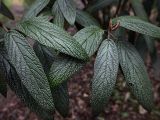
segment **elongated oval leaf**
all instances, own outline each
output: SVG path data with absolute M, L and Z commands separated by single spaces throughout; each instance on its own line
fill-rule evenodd
M 74 25 L 76 17 L 76 9 L 74 4 L 72 0 L 58 0 L 58 3 L 63 15 L 68 22 L 69 24 Z
M 8 74 L 8 83 L 10 87 L 22 101 L 23 103 L 24 101 L 24 104 L 28 106 L 31 111 L 35 112 L 41 119 L 48 120 L 53 120 L 53 114 L 52 112 L 54 111 L 50 110 L 47 110 L 40 106 L 39 104 L 33 97 L 25 86 L 20 79 L 15 70 L 11 65 L 10 72 Z
M 148 21 L 147 13 L 146 13 L 142 3 L 141 0 L 131 0 L 131 3 L 134 10 L 137 16 L 138 16 L 142 19 L 146 21 Z
M 136 40 L 135 45 L 135 47 L 139 53 L 142 59 L 145 61 L 147 56 L 148 50 L 147 45 L 145 41 L 145 39 L 143 35 L 139 35 Z
M 142 59 L 134 47 L 130 44 L 126 42 L 120 41 L 116 44 L 118 44 L 118 48 L 120 63 L 121 66 L 125 77 L 125 79 L 132 92 L 142 106 L 146 109 L 150 111 L 152 109 L 153 105 L 153 96 L 151 86 L 151 82 L 148 77 L 145 67 L 145 66 Z
M 32 38 L 40 42 L 40 43 L 49 47 L 51 47 L 59 51 L 67 54 L 80 59 L 84 59 L 84 60 L 88 59 L 88 57 L 85 51 L 77 41 L 71 36 L 61 28 L 43 19 L 43 17 L 36 17 L 29 20 L 23 22 L 18 25 L 20 31 L 21 31 Z
M 121 26 L 127 29 L 143 34 L 148 35 L 154 37 L 160 38 L 160 28 L 154 25 L 149 23 L 150 22 L 146 22 L 142 20 L 137 17 L 133 16 L 121 16 L 123 17 L 119 17 L 112 20 L 112 22 L 113 24 L 120 23 L 120 27 Z
M 27 42 L 25 38 L 19 33 L 15 31 L 9 31 L 5 36 L 5 43 L 8 53 L 9 58 L 11 62 L 15 68 L 22 82 L 33 97 L 41 107 L 47 110 L 53 110 L 54 106 L 52 97 L 48 81 L 43 69 L 39 61 L 34 52 Z
M 6 47 L 0 47 L 3 49 L 0 49 L 0 62 L 1 70 L 2 70 L 4 74 L 2 75 L 5 75 L 5 81 L 6 79 L 9 86 L 24 103 L 25 104 L 29 107 L 32 111 L 37 113 L 37 115 L 44 119 L 51 120 L 53 120 L 53 117 L 51 113 L 53 111 L 47 111 L 41 107 L 40 106 L 28 91 L 21 81 L 14 68 L 10 63 L 9 60 L 6 49 L 4 48 Z
M 90 14 L 86 12 L 81 10 L 77 10 L 76 21 L 76 22 L 85 27 L 93 25 L 98 26 L 100 26 L 96 19 L 90 15 Z
M 14 16 L 13 15 L 7 7 L 1 0 L 0 3 L 0 13 L 9 18 L 13 20 L 14 20 Z
M 33 45 L 34 52 L 35 50 L 36 55 L 39 59 L 41 63 L 46 74 L 48 73 L 52 64 L 55 59 L 56 59 L 57 55 L 56 51 L 52 50 L 51 50 L 45 46 L 42 45 L 37 42 Z
M 55 105 L 56 108 L 59 113 L 64 117 L 66 117 L 68 115 L 69 109 L 69 94 L 68 93 L 67 82 L 62 83 L 58 88 L 56 88 L 52 89 L 53 92 L 52 93 Z
M 156 61 L 157 57 L 157 51 L 155 42 L 155 38 L 145 35 L 144 36 L 147 46 L 148 49 L 153 63 Z
M 141 1 L 139 0 L 131 0 L 131 3 L 136 14 L 136 15 L 146 21 L 149 21 L 148 18 L 147 14 L 145 10 Z M 156 56 L 157 53 L 155 43 L 154 38 L 150 37 L 151 36 L 144 35 L 145 40 L 147 44 L 147 46 L 149 50 L 152 60 L 152 62 L 156 61 L 157 55 Z M 141 38 L 140 40 L 142 40 Z
M 24 14 L 23 19 L 24 20 L 26 20 L 33 17 L 36 17 L 41 10 L 48 4 L 50 0 L 36 0 L 29 8 L 27 12 Z
M 104 42 L 102 42 L 100 49 L 99 49 L 97 57 L 95 61 L 94 70 L 94 76 L 92 82 L 92 90 L 91 103 L 93 110 L 96 114 L 102 111 L 105 106 L 111 95 L 116 82 L 116 79 L 119 65 L 118 54 L 117 48 L 116 45 L 113 40 L 107 39 L 108 40 L 104 40 Z
M 79 61 L 72 58 L 62 58 L 64 57 L 60 58 L 54 61 L 51 67 L 49 75 L 49 80 L 51 88 L 54 88 L 58 86 L 72 76 L 73 74 L 81 69 L 83 65 L 84 64 Z
M 96 26 L 89 26 L 91 27 L 87 27 L 81 30 L 74 35 L 74 38 L 77 39 L 75 40 L 79 42 L 86 51 L 89 56 L 91 56 L 95 53 L 103 39 L 103 37 L 104 31 L 100 28 Z
M 58 26 L 63 28 L 64 24 L 64 18 L 60 8 L 58 4 L 58 0 L 57 2 L 56 0 L 52 8 L 52 13 L 54 17 L 54 22 L 52 22 Z
M 100 9 L 102 9 L 107 6 L 113 3 L 118 2 L 118 0 L 97 0 L 92 2 L 94 3 L 92 5 L 91 3 L 87 9 L 87 11 L 92 12 L 94 12 Z
M 67 80 L 69 78 L 76 72 L 80 70 L 84 64 L 84 63 L 78 61 L 74 59 L 71 59 L 63 57 L 53 62 L 52 67 L 51 67 L 49 75 L 50 83 L 53 88 L 57 86 L 62 83 L 62 82 Z M 91 56 L 95 53 L 99 46 L 102 41 L 104 31 L 98 27 L 94 26 L 89 26 L 91 27 L 87 27 L 78 32 L 74 37 L 82 46 L 86 51 L 89 56 Z

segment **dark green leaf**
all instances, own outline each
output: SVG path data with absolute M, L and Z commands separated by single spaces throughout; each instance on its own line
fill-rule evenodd
M 93 25 L 98 26 L 100 26 L 96 19 L 90 15 L 90 14 L 86 12 L 81 10 L 77 10 L 76 21 L 76 22 L 85 27 Z
M 11 69 L 8 75 L 10 77 L 9 80 L 9 85 L 11 88 L 22 101 L 34 112 L 41 118 L 45 120 L 53 120 L 53 116 L 52 112 L 53 112 L 52 110 L 48 110 L 47 108 L 47 110 L 40 106 L 39 104 L 33 97 L 25 86 L 21 81 L 19 77 L 13 67 L 11 67 Z
M 56 86 L 57 86 L 63 82 L 64 81 L 65 81 L 72 76 L 75 72 L 80 70 L 84 64 L 85 63 L 82 63 L 77 60 L 63 57 L 64 58 L 57 59 L 59 60 L 54 61 L 50 71 L 49 77 L 50 79 L 50 83 L 53 88 Z M 85 49 L 89 56 L 92 56 L 98 48 L 102 40 L 102 38 L 104 31 L 98 27 L 94 26 L 90 26 L 90 27 L 85 28 L 76 34 L 74 37 L 82 46 Z
M 61 83 L 63 84 L 61 84 L 57 87 L 53 88 L 51 85 L 51 88 L 53 99 L 55 106 L 59 113 L 65 117 L 66 116 L 67 116 L 69 109 L 69 98 L 67 88 L 67 84 Z M 38 44 L 37 41 L 34 45 L 34 49 L 43 66 L 46 73 L 46 75 L 49 71 L 51 65 L 54 61 L 57 56 L 56 55 L 54 51 L 54 53 L 48 49 L 44 46 L 40 44 Z
M 136 15 L 146 21 L 149 21 L 148 18 L 147 14 L 145 10 L 141 1 L 139 0 L 131 0 L 131 3 L 136 14 Z M 153 63 L 154 62 L 157 56 L 156 53 L 157 55 L 157 51 L 156 50 L 154 38 L 153 38 L 149 36 L 147 36 L 145 35 L 144 37 L 147 44 L 147 46 L 149 50 Z M 142 44 L 141 48 L 143 46 Z
M 5 59 L 2 54 L 2 50 L 0 47 L 0 92 L 5 98 L 7 95 L 7 80 L 5 78 L 5 69 L 8 69 L 4 67 L 6 67 L 3 62 L 4 60 L 5 62 Z
M 1 69 L 0 67 L 0 92 L 5 98 L 7 95 L 7 85 L 6 80 L 4 74 Z M 1 58 L 0 57 L 0 59 L 1 59 Z
M 133 16 L 121 16 L 123 17 L 119 17 L 112 20 L 113 25 L 117 24 L 118 22 L 120 25 L 120 26 L 133 31 L 143 34 L 148 35 L 154 37 L 160 38 L 160 28 L 154 25 L 149 23 L 150 22 L 146 22 L 142 20 L 137 17 Z
M 23 19 L 24 20 L 26 20 L 30 18 L 35 17 L 39 14 L 37 13 L 41 13 L 39 12 L 48 4 L 50 0 L 36 0 L 29 8 L 27 12 L 24 14 Z
M 96 0 L 96 1 L 92 3 L 94 4 L 92 4 L 88 7 L 87 11 L 92 12 L 94 12 L 100 9 L 102 9 L 107 6 L 112 4 L 118 2 L 118 0 Z
M 143 35 L 139 35 L 136 40 L 135 42 L 135 46 L 140 55 L 145 62 L 146 59 L 148 50 L 147 45 L 145 41 L 145 39 Z
M 142 19 L 146 21 L 148 21 L 148 17 L 146 12 L 142 4 L 141 0 L 131 0 L 131 3 L 134 10 L 137 16 L 138 16 Z
M 159 68 L 160 64 L 160 56 L 159 54 L 156 60 L 153 64 L 153 67 L 154 73 L 153 73 L 155 78 L 158 80 L 160 80 L 159 77 L 160 79 L 160 68 L 159 70 L 160 66 Z
M 72 58 L 62 58 L 64 57 L 60 58 L 54 61 L 51 67 L 49 75 L 49 79 L 51 88 L 54 88 L 58 86 L 72 76 L 73 74 L 81 69 L 83 65 L 84 64 L 79 61 Z
M 53 50 L 50 49 L 45 46 L 42 45 L 37 42 L 36 42 L 33 47 L 34 50 L 42 65 L 44 69 L 45 73 L 48 73 L 52 64 L 55 59 L 57 55 L 57 53 Z
M 13 15 L 3 2 L 0 1 L 0 13 L 9 18 L 13 20 L 14 20 L 14 16 Z
M 58 1 L 56 1 L 53 6 L 52 9 L 52 13 L 54 17 L 54 22 L 53 23 L 62 28 L 63 28 L 64 24 L 64 18 L 62 13 L 58 4 Z
M 113 30 L 111 34 L 113 34 L 117 40 L 126 40 L 126 33 L 125 28 L 120 27 L 114 31 Z
M 120 41 L 116 44 L 118 45 L 118 50 L 119 54 L 120 64 L 122 68 L 123 74 L 124 72 L 125 79 L 132 92 L 142 106 L 146 109 L 150 111 L 152 109 L 153 105 L 153 97 L 152 90 L 151 81 L 150 81 L 146 71 L 144 63 L 142 59 L 134 47 L 130 44 L 126 42 Z
M 47 110 L 53 110 L 54 108 L 53 100 L 52 97 L 48 81 L 43 69 L 38 59 L 33 50 L 29 45 L 27 42 L 27 40 L 19 33 L 15 31 L 9 31 L 5 36 L 5 43 L 8 53 L 9 58 L 11 62 L 15 68 L 22 82 L 32 96 L 41 107 Z
M 69 24 L 74 25 L 76 17 L 76 8 L 72 0 L 58 0 L 58 3 L 63 15 L 68 22 Z
M 40 42 L 40 43 L 49 47 L 51 47 L 59 51 L 67 54 L 77 58 L 85 60 L 89 58 L 88 57 L 85 51 L 77 41 L 71 36 L 61 28 L 43 19 L 43 17 L 36 17 L 34 18 L 24 22 L 20 23 L 19 26 L 18 25 L 20 31 L 21 31 L 32 38 Z
M 65 82 L 58 87 L 59 88 L 55 88 L 51 91 L 54 91 L 52 93 L 55 105 L 56 108 L 59 113 L 64 117 L 66 117 L 68 115 L 69 109 L 69 97 L 68 93 L 67 82 Z
M 153 63 L 156 61 L 157 57 L 157 51 L 155 43 L 155 38 L 145 35 L 144 36 L 147 46 L 148 49 Z
M 89 26 L 91 27 L 87 27 L 81 30 L 74 35 L 74 38 L 77 39 L 75 40 L 79 42 L 86 51 L 89 56 L 89 57 L 93 55 L 97 50 L 99 46 L 103 39 L 104 30 L 103 30 L 100 28 L 96 26 Z
M 96 57 L 94 68 L 94 76 L 92 82 L 92 90 L 91 103 L 93 110 L 96 114 L 101 112 L 105 106 L 109 99 L 109 98 L 111 95 L 115 86 L 118 69 L 119 66 L 118 53 L 116 45 L 113 40 L 108 39 L 103 41 L 98 52 L 97 59 Z
M 4 36 L 5 32 L 0 26 L 0 92 L 5 98 L 7 95 L 7 80 L 5 78 L 6 75 L 4 70 L 6 69 L 3 63 L 4 60 L 5 62 L 5 58 L 3 56 L 3 52 L 4 40 Z
M 53 118 L 52 114 L 50 112 L 52 111 L 47 111 L 41 107 L 39 105 L 28 91 L 21 81 L 15 70 L 11 64 L 10 65 L 8 57 L 7 52 L 4 48 L 4 46 L 1 50 L 0 48 L 0 67 L 3 72 L 5 76 L 5 78 L 7 81 L 7 82 L 11 88 L 22 101 L 34 112 L 35 112 L 42 118 L 49 120 L 54 120 L 51 118 Z

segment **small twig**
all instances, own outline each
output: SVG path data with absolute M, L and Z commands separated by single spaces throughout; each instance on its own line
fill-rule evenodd
M 3 29 L 7 32 L 9 31 L 6 26 L 2 25 Z

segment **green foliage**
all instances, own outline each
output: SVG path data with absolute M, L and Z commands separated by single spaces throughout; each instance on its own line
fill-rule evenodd
M 76 17 L 76 8 L 73 1 L 71 0 L 57 0 L 58 2 L 59 7 L 63 15 L 68 22 L 69 24 L 74 25 L 74 24 Z
M 50 0 L 36 0 L 31 6 L 28 10 L 24 15 L 23 18 L 23 20 L 26 20 L 33 17 L 37 16 L 44 7 L 48 4 Z
M 52 93 L 55 105 L 55 106 L 58 111 L 63 117 L 67 117 L 69 110 L 69 97 L 67 85 L 67 82 L 62 83 L 61 86 L 60 84 L 58 88 L 54 88 L 52 91 L 54 92 Z
M 33 97 L 41 107 L 47 110 L 51 110 L 54 109 L 53 98 L 52 100 L 49 84 L 47 78 L 41 65 L 33 50 L 29 45 L 24 37 L 19 33 L 14 30 L 13 31 L 9 31 L 5 36 L 5 44 L 8 54 L 11 63 L 15 68 L 15 69 L 21 80 L 24 85 L 28 90 Z M 46 87 L 43 87 L 44 86 Z
M 6 76 L 5 73 L 6 75 L 5 71 L 6 67 L 3 62 L 4 62 L 5 59 L 3 55 L 2 49 L 0 49 L 0 92 L 5 98 L 7 95 L 7 83 L 5 77 Z
M 35 17 L 33 18 L 23 22 L 18 25 L 19 30 L 32 38 L 36 40 L 42 44 L 46 46 L 51 47 L 59 51 L 67 54 L 77 58 L 85 60 L 89 58 L 88 57 L 85 51 L 78 42 L 74 41 L 76 40 L 61 28 L 49 22 L 42 18 L 45 18 L 43 17 Z
M 92 12 L 94 12 L 105 7 L 106 6 L 107 6 L 116 2 L 118 2 L 118 0 L 98 0 L 94 1 L 88 8 L 87 11 Z
M 75 11 L 77 12 L 76 18 L 76 22 L 85 27 L 93 25 L 98 26 L 100 26 L 96 19 L 93 17 L 87 12 L 80 10 Z
M 153 61 L 155 61 L 154 69 L 158 69 L 159 61 L 156 57 L 155 38 L 160 38 L 160 28 L 148 22 L 148 17 L 143 7 L 142 3 L 138 0 L 132 0 L 131 4 L 135 12 L 138 17 L 132 16 L 120 16 L 126 3 L 118 0 L 93 0 L 92 2 L 88 1 L 89 2 L 85 9 L 76 9 L 76 6 L 72 0 L 36 0 L 24 15 L 22 20 L 17 23 L 17 27 L 13 30 L 2 24 L 0 28 L 0 92 L 5 96 L 7 94 L 7 84 L 25 104 L 40 117 L 45 120 L 52 120 L 54 116 L 52 116 L 55 109 L 64 117 L 68 116 L 69 106 L 69 97 L 67 85 L 68 80 L 76 73 L 82 69 L 91 57 L 95 57 L 94 74 L 91 85 L 92 86 L 91 99 L 91 105 L 94 113 L 98 114 L 103 111 L 114 89 L 118 72 L 119 64 L 124 75 L 126 81 L 132 93 L 143 107 L 149 111 L 151 111 L 153 107 L 153 96 L 151 82 L 148 77 L 146 69 L 143 61 L 139 54 L 145 59 L 148 48 Z M 13 19 L 13 15 L 9 11 L 2 2 L 0 12 L 4 15 L 12 19 Z M 125 28 L 143 35 L 136 36 L 136 40 L 126 42 L 130 36 Z M 117 10 L 115 15 L 106 15 L 106 10 L 110 11 L 109 7 L 105 7 L 113 4 L 117 5 Z M 77 31 L 73 36 L 67 33 L 66 29 L 73 27 Z M 34 42 L 33 46 L 29 44 L 28 37 Z M 99 9 L 100 13 L 104 16 L 95 16 Z M 46 16 L 43 14 L 49 11 L 50 13 Z M 129 42 L 135 43 L 135 48 L 131 43 Z M 109 20 L 111 21 L 108 27 Z
M 13 15 L 7 7 L 1 0 L 0 3 L 0 13 L 9 18 L 13 20 L 14 20 L 14 16 Z
M 78 32 L 73 36 L 76 40 L 76 41 L 80 43 L 85 50 L 88 55 L 88 56 L 92 56 L 96 51 L 101 43 L 103 39 L 104 30 L 101 29 L 101 28 L 94 26 L 89 26 L 91 27 L 87 27 L 83 29 Z
M 131 0 L 131 3 L 135 12 L 137 16 L 146 21 L 148 21 L 147 13 L 146 13 L 142 4 L 140 0 Z M 147 45 L 148 48 L 151 55 L 152 61 L 153 62 L 155 62 L 157 55 L 156 56 L 157 53 L 155 45 L 155 41 L 154 40 L 155 38 L 145 35 L 143 37 L 144 37 L 146 44 L 143 45 L 143 46 Z M 142 39 L 138 39 L 138 41 L 136 42 L 143 41 L 143 38 Z
M 142 59 L 134 47 L 130 44 L 126 42 L 120 41 L 119 40 L 117 44 L 118 48 L 118 53 L 119 57 L 120 65 L 124 74 L 127 84 L 130 88 L 132 92 L 137 99 L 143 107 L 150 111 L 153 107 L 153 96 L 151 86 L 151 81 L 150 81 L 146 71 L 144 63 Z
M 116 80 L 119 64 L 118 52 L 117 47 L 113 40 L 109 39 L 105 39 L 99 49 L 95 62 L 94 69 L 94 76 L 92 82 L 92 92 L 91 103 L 93 110 L 96 114 L 102 111 L 110 97 L 112 93 L 115 86 Z
M 83 65 L 83 63 L 81 63 L 81 61 L 76 60 L 72 58 L 65 58 L 61 57 L 63 58 L 58 58 L 58 59 L 54 61 L 51 67 L 49 75 L 49 79 L 51 88 L 54 88 L 58 86 L 72 76 L 73 74 L 81 69 Z
M 4 73 L 1 69 L 2 69 L 3 69 L 1 65 L 0 67 L 1 68 L 0 70 L 0 93 L 4 96 L 6 97 L 7 95 L 7 84 L 5 78 Z M 0 57 L 0 59 L 1 59 L 1 58 Z
M 57 1 L 56 1 L 53 6 L 52 8 L 52 12 L 54 19 L 53 23 L 57 25 L 58 26 L 63 28 L 64 26 L 64 17 L 59 6 Z
M 133 31 L 146 35 L 152 36 L 153 37 L 160 38 L 160 33 L 159 35 L 160 31 L 160 28 L 150 23 L 144 21 L 137 17 L 133 16 L 121 16 L 123 17 L 119 17 L 112 20 L 112 24 L 114 25 L 115 24 L 120 24 L 120 26 Z

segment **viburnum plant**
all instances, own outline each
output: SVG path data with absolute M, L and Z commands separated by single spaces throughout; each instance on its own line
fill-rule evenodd
M 151 82 L 145 68 L 144 62 L 139 53 L 127 36 L 133 31 L 141 34 L 135 34 L 137 37 L 136 42 L 139 46 L 139 42 L 145 43 L 153 60 L 156 49 L 155 48 L 155 38 L 160 38 L 160 28 L 148 22 L 148 17 L 140 0 L 130 0 L 130 4 L 131 4 L 136 16 L 130 16 L 123 13 L 124 7 L 128 1 L 126 0 L 94 0 L 88 3 L 84 10 L 77 9 L 73 0 L 36 0 L 29 8 L 27 12 L 23 16 L 22 20 L 17 23 L 15 29 L 11 29 L 2 24 L 0 28 L 0 92 L 6 97 L 7 85 L 11 88 L 22 101 L 34 112 L 43 119 L 48 120 L 54 119 L 52 114 L 56 109 L 63 117 L 67 116 L 69 108 L 69 97 L 67 89 L 67 81 L 70 77 L 81 69 L 91 57 L 97 53 L 94 66 L 94 75 L 91 84 L 91 104 L 94 114 L 99 114 L 104 108 L 114 89 L 116 82 L 118 70 L 122 70 L 127 84 L 133 94 L 139 102 L 146 110 L 151 111 L 153 107 L 153 98 Z M 117 9 L 113 15 L 104 14 L 103 20 L 98 20 L 92 16 L 96 16 L 97 11 L 102 11 L 104 8 L 112 5 L 117 6 Z M 1 1 L 0 8 L 1 6 L 0 12 L 11 19 L 15 18 Z M 73 26 L 78 29 L 77 33 L 72 36 L 65 30 L 70 26 Z M 28 39 L 31 38 L 35 45 L 31 45 Z

